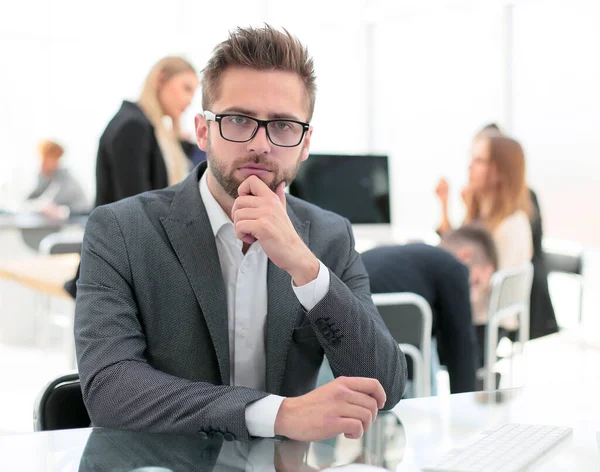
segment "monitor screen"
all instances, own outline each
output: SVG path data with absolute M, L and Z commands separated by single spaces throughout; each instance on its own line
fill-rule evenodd
M 390 224 L 390 197 L 389 184 L 388 157 L 384 155 L 345 155 L 311 154 L 308 159 L 302 163 L 295 181 L 289 187 L 290 194 L 309 202 L 348 218 L 352 224 Z

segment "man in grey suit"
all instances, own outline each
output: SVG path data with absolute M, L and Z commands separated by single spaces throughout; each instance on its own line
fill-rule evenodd
M 236 30 L 216 48 L 202 75 L 203 113 L 195 117 L 198 146 L 207 152 L 207 162 L 200 164 L 184 182 L 167 189 L 151 192 L 95 209 L 86 228 L 76 306 L 75 337 L 84 401 L 95 426 L 162 432 L 192 433 L 231 440 L 280 435 L 307 442 L 343 434 L 356 439 L 371 426 L 379 409 L 393 407 L 402 397 L 406 379 L 406 360 L 372 304 L 367 273 L 355 248 L 349 221 L 283 193 L 309 152 L 315 95 L 315 80 L 312 60 L 297 38 L 267 26 Z M 325 353 L 337 379 L 315 390 L 316 378 Z

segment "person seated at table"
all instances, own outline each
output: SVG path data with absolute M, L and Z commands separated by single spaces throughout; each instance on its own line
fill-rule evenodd
M 207 162 L 200 164 L 179 184 L 98 207 L 89 217 L 84 238 L 75 312 L 75 341 L 83 398 L 94 426 L 143 431 L 214 435 L 243 440 L 277 435 L 303 441 L 319 440 L 341 434 L 356 439 L 371 427 L 379 409 L 391 409 L 400 401 L 406 382 L 406 359 L 386 327 L 371 299 L 366 272 L 357 252 L 348 220 L 288 195 L 284 191 L 309 153 L 316 88 L 313 62 L 304 46 L 292 35 L 266 25 L 260 28 L 238 28 L 216 47 L 202 74 L 203 112 L 195 117 L 197 143 L 207 154 Z M 325 354 L 337 379 L 316 389 L 316 379 Z
M 28 195 L 27 199 L 30 203 L 25 207 L 37 209 L 41 213 L 53 217 L 65 217 L 72 213 L 84 213 L 89 211 L 90 207 L 82 187 L 72 175 L 67 168 L 61 166 L 61 159 L 64 153 L 63 147 L 54 141 L 44 140 L 38 144 L 38 151 L 40 158 L 40 169 L 35 189 Z
M 493 241 L 487 231 L 474 225 L 467 225 L 448 234 L 438 247 L 419 243 L 377 247 L 360 254 L 369 275 L 372 293 L 412 292 L 422 296 L 429 304 L 432 310 L 432 335 L 436 340 L 440 363 L 448 368 L 451 393 L 474 391 L 476 387 L 475 371 L 479 363 L 471 312 L 471 300 L 487 295 L 485 288 L 498 263 Z

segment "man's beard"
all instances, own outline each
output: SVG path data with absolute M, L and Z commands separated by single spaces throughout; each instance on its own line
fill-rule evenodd
M 228 171 L 226 163 L 219 157 L 214 154 L 209 140 L 207 154 L 207 160 L 212 174 L 220 185 L 228 195 L 234 199 L 238 198 L 238 188 L 245 179 L 240 180 L 233 175 L 235 170 L 248 164 L 256 164 L 271 172 L 273 177 L 268 187 L 274 192 L 280 183 L 285 182 L 287 186 L 293 181 L 297 174 L 301 163 L 301 151 L 295 164 L 292 168 L 284 170 L 280 169 L 277 163 L 267 159 L 259 155 L 251 155 L 247 157 L 239 159 L 233 162 L 230 167 L 231 171 Z

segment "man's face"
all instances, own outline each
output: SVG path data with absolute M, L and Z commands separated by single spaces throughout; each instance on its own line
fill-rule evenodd
M 471 299 L 472 303 L 479 303 L 484 301 L 487 297 L 490 280 L 494 272 L 494 267 L 485 257 L 482 250 L 472 245 L 467 245 L 459 249 L 453 251 L 454 255 L 469 269 L 469 276 Z
M 52 156 L 43 156 L 41 159 L 41 163 L 40 170 L 41 174 L 49 178 L 55 174 L 58 169 L 59 165 L 59 158 Z
M 474 263 L 469 266 L 469 274 L 471 297 L 472 300 L 479 300 L 483 298 L 487 298 L 490 280 L 494 272 L 493 265 L 488 263 Z
M 201 114 L 195 118 L 198 146 L 207 152 L 209 170 L 219 184 L 231 198 L 237 198 L 237 190 L 240 184 L 251 175 L 256 175 L 273 190 L 283 181 L 288 185 L 295 177 L 301 162 L 307 159 L 312 129 L 308 130 L 299 146 L 289 148 L 276 146 L 268 139 L 265 127 L 259 127 L 257 133 L 250 141 L 242 143 L 231 142 L 221 138 L 218 122 L 207 122 Z M 222 74 L 218 95 L 208 110 L 216 114 L 235 113 L 263 120 L 276 119 L 289 119 L 304 122 L 308 122 L 308 100 L 305 87 L 299 76 L 295 73 L 280 71 L 258 71 L 246 68 L 229 68 Z

